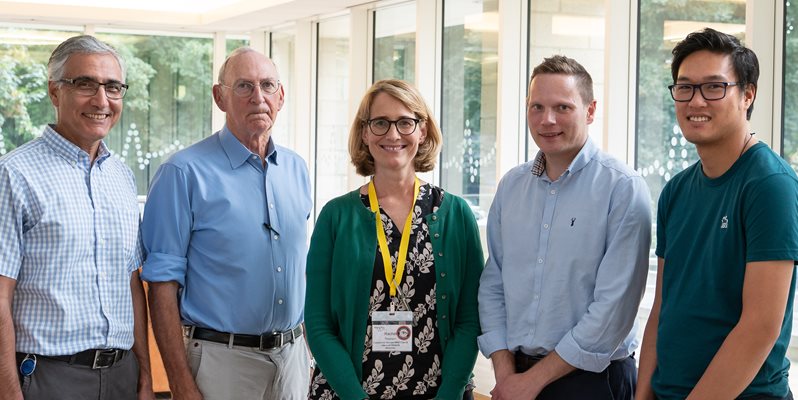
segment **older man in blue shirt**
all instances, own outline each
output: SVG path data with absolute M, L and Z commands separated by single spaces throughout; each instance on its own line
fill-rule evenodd
M 637 346 L 635 317 L 646 281 L 651 226 L 650 197 L 643 179 L 626 165 L 599 150 L 588 136 L 588 125 L 593 122 L 596 107 L 590 74 L 577 62 L 562 55 L 546 59 L 533 70 L 527 102 L 527 116 L 532 137 L 540 149 L 535 159 L 508 172 L 500 183 L 487 220 L 489 259 L 481 279 L 479 295 L 480 317 L 483 333 L 478 340 L 482 352 L 493 361 L 496 383 L 492 393 L 494 400 L 562 399 L 632 399 L 637 371 L 633 355 Z
M 175 399 L 304 399 L 307 395 L 310 360 L 302 332 L 307 225 L 311 204 L 308 174 L 304 161 L 295 153 L 275 144 L 270 134 L 276 116 L 283 104 L 284 94 L 275 65 L 264 55 L 247 47 L 233 52 L 224 63 L 213 91 L 215 102 L 226 115 L 226 124 L 222 130 L 176 154 L 158 169 L 149 193 L 142 228 L 147 257 L 141 277 L 151 283 L 150 303 L 155 333 Z

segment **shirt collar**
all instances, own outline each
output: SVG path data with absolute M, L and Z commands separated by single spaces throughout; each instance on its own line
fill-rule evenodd
M 253 155 L 257 155 L 253 153 L 241 143 L 235 135 L 225 125 L 220 132 L 219 136 L 222 147 L 226 154 L 230 162 L 232 168 L 237 168 L 244 164 Z M 277 164 L 277 154 L 276 147 L 272 138 L 270 137 L 267 145 L 266 154 L 271 163 Z
M 598 151 L 598 149 L 592 141 L 590 137 L 588 136 L 582 148 L 565 171 L 565 173 L 572 174 L 584 168 Z M 532 174 L 538 177 L 542 176 L 545 170 L 546 164 L 546 156 L 542 151 L 538 151 L 531 169 Z
M 88 153 L 76 145 L 54 130 L 55 125 L 50 124 L 46 126 L 42 137 L 45 143 L 57 154 L 64 158 L 68 161 L 77 163 L 82 162 L 88 162 L 90 158 Z M 98 149 L 97 155 L 95 162 L 100 165 L 111 156 L 110 151 L 104 141 L 101 140 Z

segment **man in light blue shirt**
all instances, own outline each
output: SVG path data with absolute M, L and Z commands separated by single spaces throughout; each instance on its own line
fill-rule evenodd
M 503 177 L 490 210 L 487 227 L 489 258 L 481 279 L 479 294 L 480 319 L 483 333 L 478 339 L 481 352 L 492 360 L 496 381 L 492 394 L 494 400 L 562 399 L 632 399 L 636 376 L 633 354 L 637 346 L 635 318 L 646 280 L 651 227 L 650 196 L 643 179 L 623 163 L 600 151 L 588 136 L 588 125 L 593 122 L 596 107 L 590 75 L 577 61 L 563 56 L 553 56 L 534 68 L 527 98 L 527 116 L 531 135 L 540 150 L 534 160 L 514 168 Z
M 56 124 L 47 126 L 41 136 L 17 148 L 0 159 L 0 399 L 68 399 L 125 400 L 153 398 L 148 351 L 146 305 L 138 270 L 142 260 L 136 185 L 131 170 L 110 152 L 103 140 L 121 115 L 126 88 L 123 61 L 114 49 L 93 37 L 85 35 L 68 38 L 55 49 L 48 63 L 48 94 L 56 110 Z
M 233 52 L 224 63 L 213 91 L 214 101 L 226 115 L 226 124 L 222 130 L 176 154 L 160 167 L 153 180 L 146 203 L 142 228 L 147 257 L 141 277 L 150 283 L 150 302 L 154 331 L 164 362 L 173 394 L 176 398 L 233 399 L 306 399 L 309 382 L 309 357 L 302 331 L 308 218 L 312 209 L 306 164 L 297 154 L 276 144 L 270 134 L 276 116 L 283 104 L 284 94 L 275 65 L 267 57 L 249 48 L 242 48 Z

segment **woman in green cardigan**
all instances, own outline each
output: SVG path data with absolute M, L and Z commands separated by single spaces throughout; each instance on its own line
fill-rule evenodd
M 477 225 L 472 211 L 464 200 L 417 178 L 416 173 L 434 169 L 442 138 L 439 130 L 418 90 L 404 81 L 382 80 L 374 84 L 364 96 L 350 130 L 348 151 L 359 175 L 372 177 L 369 183 L 354 191 L 332 200 L 321 211 L 312 236 L 308 258 L 305 316 L 308 342 L 317 364 L 311 383 L 309 399 L 472 399 L 470 378 L 477 354 L 476 338 L 480 332 L 477 304 L 478 282 L 484 261 Z

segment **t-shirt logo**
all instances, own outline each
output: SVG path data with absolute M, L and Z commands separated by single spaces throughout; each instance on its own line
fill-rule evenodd
M 728 218 L 727 216 L 723 216 L 722 218 L 721 227 L 719 228 L 723 229 L 727 229 L 728 227 Z

